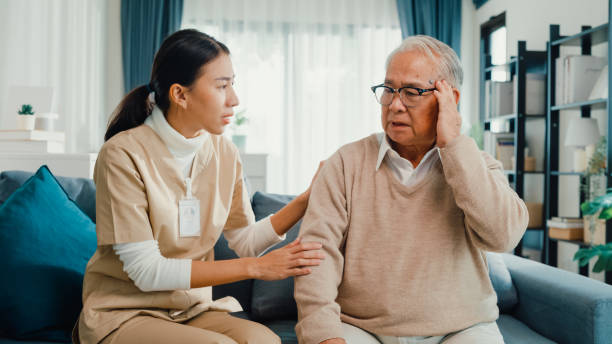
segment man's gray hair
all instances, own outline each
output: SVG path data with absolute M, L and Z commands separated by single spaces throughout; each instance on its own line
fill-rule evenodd
M 398 53 L 417 50 L 424 54 L 434 61 L 439 61 L 438 70 L 443 79 L 447 80 L 455 89 L 460 89 L 463 79 L 463 72 L 460 60 L 454 50 L 446 44 L 432 37 L 424 35 L 415 35 L 407 38 L 394 50 L 389 55 L 386 62 L 387 69 L 391 60 Z

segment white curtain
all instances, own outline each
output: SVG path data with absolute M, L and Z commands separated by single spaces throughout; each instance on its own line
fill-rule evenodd
M 103 0 L 1 0 L 0 5 L 0 45 L 2 49 L 0 56 L 0 108 L 3 112 L 0 117 L 0 129 L 14 129 L 14 120 L 15 112 L 8 97 L 12 86 L 40 86 L 53 88 L 55 96 L 53 112 L 60 114 L 55 128 L 66 133 L 66 152 L 96 152 L 101 144 L 107 117 L 104 107 L 105 29 L 107 18 L 107 2 Z
M 268 192 L 296 194 L 306 189 L 320 161 L 325 159 L 343 145 L 382 130 L 380 123 L 380 109 L 369 87 L 384 80 L 386 56 L 402 41 L 395 0 L 320 0 L 310 1 L 288 0 L 184 0 L 183 27 L 200 29 L 223 42 L 230 48 L 236 77 L 236 87 L 241 103 L 237 109 L 244 109 L 248 120 L 246 153 L 268 153 Z

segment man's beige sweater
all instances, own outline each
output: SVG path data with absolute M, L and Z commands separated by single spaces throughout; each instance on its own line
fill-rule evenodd
M 295 278 L 295 296 L 298 306 L 299 319 L 296 329 L 300 343 L 313 344 L 332 338 L 343 336 L 341 321 L 380 335 L 399 336 L 424 336 L 448 334 L 480 322 L 494 321 L 498 316 L 495 293 L 490 283 L 484 251 L 510 251 L 519 241 L 527 227 L 528 215 L 524 203 L 510 187 L 498 161 L 479 151 L 473 140 L 462 135 L 440 150 L 441 158 L 422 181 L 409 187 L 402 185 L 384 163 L 377 172 L 375 167 L 380 144 L 374 135 L 342 147 L 327 160 L 313 186 L 308 208 L 301 227 L 302 242 L 317 241 L 322 243 L 326 256 L 321 265 L 312 269 L 312 274 Z

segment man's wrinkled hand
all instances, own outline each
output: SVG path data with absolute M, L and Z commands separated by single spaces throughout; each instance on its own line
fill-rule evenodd
M 458 90 L 454 90 L 450 84 L 445 80 L 438 80 L 435 84 L 436 88 L 433 95 L 437 98 L 438 104 L 437 133 L 436 146 L 442 148 L 459 136 L 461 127 L 461 117 L 457 109 L 457 103 L 459 94 Z

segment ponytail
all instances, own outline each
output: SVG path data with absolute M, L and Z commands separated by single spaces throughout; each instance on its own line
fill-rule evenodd
M 134 89 L 127 95 L 123 99 L 119 105 L 115 110 L 108 125 L 104 138 L 106 142 L 112 137 L 120 132 L 136 127 L 144 123 L 145 119 L 152 113 L 153 105 L 148 99 L 150 90 L 147 84 Z

